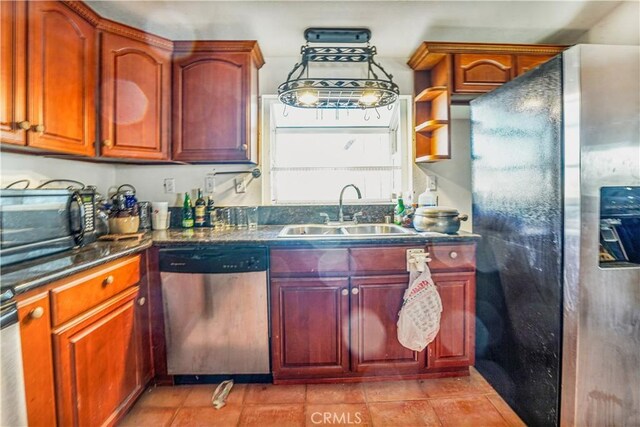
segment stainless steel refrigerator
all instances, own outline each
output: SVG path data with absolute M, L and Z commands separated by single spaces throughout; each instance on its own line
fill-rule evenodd
M 478 248 L 476 367 L 528 425 L 605 426 L 640 425 L 640 47 L 624 46 L 578 45 L 530 72 L 471 102 L 471 137 L 473 212 L 473 231 L 483 236 Z

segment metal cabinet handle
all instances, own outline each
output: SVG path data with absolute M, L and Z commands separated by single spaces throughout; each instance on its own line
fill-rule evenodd
M 31 124 L 29 121 L 25 120 L 17 123 L 18 128 L 22 130 L 28 130 L 31 128 Z
M 242 144 L 241 147 L 242 150 L 246 151 L 248 149 L 248 145 L 246 144 Z
M 138 299 L 138 305 L 140 306 L 144 306 L 145 302 L 146 304 L 146 298 L 144 297 L 142 297 Z
M 359 289 L 357 288 L 352 288 L 352 291 L 351 291 L 353 295 L 355 295 L 359 294 Z
M 103 281 L 103 285 L 107 286 L 108 285 L 112 284 L 114 281 L 114 277 L 111 275 L 110 275 Z
M 45 131 L 45 126 L 42 124 L 39 124 L 31 126 L 31 130 L 35 132 L 41 133 Z
M 349 292 L 348 291 L 346 288 L 344 288 L 341 290 L 341 294 L 344 296 L 347 296 Z
M 102 145 L 107 148 L 112 148 L 113 146 L 113 142 L 111 140 L 107 139 L 102 141 Z
M 449 253 L 449 257 L 452 259 L 456 259 L 458 257 L 458 253 L 456 251 L 452 251 Z
M 37 319 L 41 318 L 44 314 L 44 308 L 39 306 L 30 311 L 29 316 L 29 317 L 33 319 Z

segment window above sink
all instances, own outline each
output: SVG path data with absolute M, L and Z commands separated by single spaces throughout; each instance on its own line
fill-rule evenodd
M 280 205 L 303 204 L 332 204 L 337 202 L 337 196 L 344 185 L 352 183 L 361 188 L 363 198 L 357 203 L 368 204 L 390 204 L 394 195 L 411 186 L 411 160 L 410 97 L 404 96 L 389 109 L 385 108 L 365 110 L 314 110 L 286 107 L 273 96 L 263 96 L 263 162 L 264 168 L 263 199 L 267 204 Z M 344 197 L 354 197 L 349 201 L 355 201 L 355 194 L 346 193 Z

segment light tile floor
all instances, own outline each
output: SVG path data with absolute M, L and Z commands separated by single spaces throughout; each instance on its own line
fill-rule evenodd
M 145 392 L 119 426 L 258 426 L 262 427 L 335 426 L 343 425 L 354 426 L 394 427 L 399 426 L 472 426 L 476 427 L 493 426 L 521 426 L 525 425 L 476 370 L 472 369 L 470 377 L 365 383 L 306 385 L 236 384 L 229 395 L 226 406 L 219 410 L 213 408 L 210 401 L 215 385 L 152 387 Z

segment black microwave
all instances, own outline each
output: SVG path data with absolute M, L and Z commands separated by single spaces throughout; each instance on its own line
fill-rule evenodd
M 95 190 L 91 189 L 74 190 L 70 189 L 2 189 L 0 193 L 0 267 L 67 250 L 96 241 L 95 218 Z

